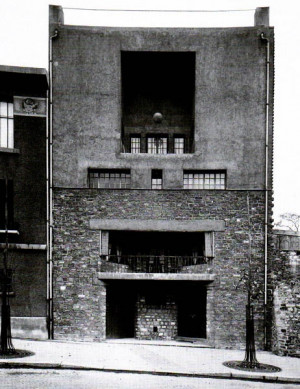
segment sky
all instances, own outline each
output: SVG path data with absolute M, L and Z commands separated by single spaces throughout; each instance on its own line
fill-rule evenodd
M 97 25 L 101 26 L 184 27 L 212 27 L 253 26 L 254 12 L 255 7 L 270 7 L 270 25 L 275 27 L 275 71 L 274 154 L 274 217 L 277 222 L 280 214 L 288 212 L 300 214 L 300 154 L 299 150 L 300 140 L 299 122 L 300 118 L 300 89 L 299 85 L 300 75 L 300 35 L 298 26 L 300 13 L 300 0 L 271 0 L 267 1 L 249 0 L 126 0 L 59 0 L 55 1 L 41 0 L 0 0 L 0 65 L 6 65 L 48 68 L 48 4 L 54 4 L 64 6 L 65 24 Z M 215 11 L 226 10 L 231 12 L 115 12 L 71 10 L 66 8 L 162 10 L 188 10 Z

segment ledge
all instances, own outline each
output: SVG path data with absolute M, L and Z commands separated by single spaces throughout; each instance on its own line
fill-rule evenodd
M 16 154 L 20 154 L 20 150 L 15 148 L 10 148 L 0 147 L 0 153 L 5 153 Z
M 198 156 L 198 154 L 192 153 L 186 153 L 178 154 L 174 153 L 160 154 L 140 153 L 133 153 L 121 152 L 117 155 L 120 157 L 131 159 L 144 159 L 142 160 L 149 159 L 155 159 L 159 158 L 164 159 L 171 159 L 175 158 L 176 160 L 179 159 L 183 159 L 181 160 L 195 158 L 193 157 Z
M 157 231 L 161 232 L 165 231 L 176 232 L 182 232 L 225 231 L 225 222 L 222 220 L 159 220 L 151 219 L 145 220 L 123 219 L 90 219 L 90 229 L 107 230 L 136 231 Z
M 11 243 L 9 244 L 8 245 L 8 249 L 13 249 L 30 250 L 46 250 L 47 247 L 46 244 L 19 244 Z M 0 248 L 5 248 L 5 243 L 0 243 Z
M 175 281 L 214 281 L 215 275 L 213 274 L 198 274 L 176 273 L 126 273 L 104 272 L 98 272 L 98 278 L 101 280 L 144 280 Z

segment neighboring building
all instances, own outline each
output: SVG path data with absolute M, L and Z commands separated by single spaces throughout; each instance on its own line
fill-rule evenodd
M 30 68 L 9 66 L 0 66 L 0 270 L 1 282 L 3 278 L 3 258 L 6 245 L 6 224 L 8 228 L 8 270 L 11 277 L 11 284 L 9 289 L 12 323 L 12 335 L 19 337 L 48 338 L 47 324 L 46 319 L 47 315 L 46 246 L 46 113 L 46 95 L 48 87 L 47 74 L 45 69 Z M 8 207 L 8 218 L 5 213 L 6 195 Z
M 271 324 L 268 319 L 272 309 L 267 305 L 269 246 L 268 236 L 271 232 L 272 195 L 273 113 L 273 28 L 268 26 L 268 8 L 256 9 L 254 27 L 224 28 L 129 28 L 64 26 L 62 7 L 50 6 L 50 93 L 53 97 L 53 111 L 50 117 L 50 136 L 53 140 L 53 170 L 50 174 L 53 222 L 50 240 L 53 244 L 49 260 L 53 265 L 53 311 L 54 339 L 101 340 L 108 338 L 169 339 L 205 339 L 214 347 L 244 347 L 246 291 L 241 287 L 235 288 L 248 265 L 250 245 L 253 269 L 260 292 L 255 308 L 257 346 L 261 349 L 270 344 Z
M 275 249 L 272 264 L 272 279 L 273 301 L 273 321 L 272 350 L 276 353 L 282 355 L 287 355 L 300 357 L 300 322 L 299 318 L 300 296 L 300 233 L 287 230 L 274 230 Z

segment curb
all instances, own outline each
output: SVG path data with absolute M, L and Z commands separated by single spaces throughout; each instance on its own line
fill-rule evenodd
M 259 375 L 255 376 L 251 375 L 230 373 L 192 373 L 186 373 L 162 371 L 133 370 L 124 369 L 102 368 L 90 367 L 71 365 L 66 365 L 50 363 L 9 362 L 0 362 L 0 369 L 42 369 L 65 370 L 90 371 L 94 371 L 114 373 L 142 374 L 164 376 L 183 377 L 200 378 L 223 379 L 230 379 L 261 382 L 279 384 L 300 384 L 300 378 L 295 378 L 272 376 Z

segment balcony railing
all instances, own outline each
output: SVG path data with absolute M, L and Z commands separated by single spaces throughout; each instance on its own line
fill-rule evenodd
M 201 256 L 162 256 L 140 255 L 111 255 L 107 256 L 101 256 L 101 259 L 108 263 L 126 266 L 128 272 L 139 273 L 178 273 L 187 271 L 191 267 L 201 267 L 206 272 L 212 263 L 212 258 Z M 116 269 L 113 271 L 121 271 Z

